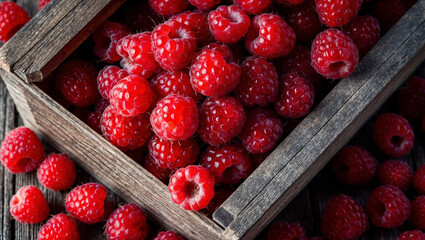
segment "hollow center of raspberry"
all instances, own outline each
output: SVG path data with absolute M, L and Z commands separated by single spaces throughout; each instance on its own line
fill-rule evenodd
M 379 201 L 377 205 L 376 203 L 376 211 L 378 215 L 383 217 L 386 211 L 386 208 L 384 203 L 380 201 Z
M 227 17 L 232 23 L 236 23 L 240 22 L 240 15 L 238 13 L 234 12 L 230 12 Z
M 398 146 L 402 145 L 403 141 L 403 138 L 399 136 L 394 136 L 391 138 L 391 142 L 394 146 Z
M 33 164 L 32 163 L 32 159 L 28 158 L 23 158 L 19 160 L 16 165 L 15 168 L 21 169 L 25 169 L 28 170 L 32 169 Z
M 172 39 L 186 39 L 190 38 L 190 36 L 186 30 L 182 28 L 180 28 L 175 31 L 170 32 L 169 36 L 171 40 Z
M 348 67 L 346 63 L 342 61 L 337 62 L 331 63 L 329 67 L 332 72 L 337 72 L 344 73 L 348 71 L 349 71 Z
M 199 185 L 193 182 L 189 182 L 185 184 L 184 190 L 185 194 L 189 197 L 196 197 L 194 196 L 198 195 L 200 188 L 199 190 Z

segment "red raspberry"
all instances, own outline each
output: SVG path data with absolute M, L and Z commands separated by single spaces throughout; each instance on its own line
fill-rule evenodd
M 163 139 L 172 140 L 184 140 L 189 138 L 196 133 L 199 123 L 199 115 L 196 103 L 192 98 L 174 94 L 170 94 L 157 103 L 157 105 L 152 112 L 150 119 L 151 124 L 156 134 Z
M 251 160 L 249 156 L 243 147 L 237 144 L 235 145 L 222 145 L 218 147 L 209 146 L 205 152 L 204 152 L 200 161 L 200 164 L 212 172 L 215 177 L 215 182 L 225 184 L 234 184 L 238 183 L 241 179 L 245 179 L 250 173 Z
M 414 142 L 415 138 L 412 126 L 409 123 L 406 119 L 399 115 L 390 113 L 380 115 L 376 121 L 374 126 L 373 133 L 375 141 L 378 146 L 383 152 L 391 157 L 397 158 L 402 156 L 408 153 L 413 147 Z
M 117 45 L 119 40 L 124 37 L 131 33 L 129 28 L 122 24 L 114 22 L 106 21 L 93 33 L 92 37 L 95 44 L 94 50 L 94 54 L 102 60 L 108 63 L 113 63 L 118 61 L 122 58 L 117 52 Z
M 43 7 L 44 9 L 44 5 L 45 6 L 52 0 L 38 0 L 38 8 L 39 12 Z
M 123 23 L 127 26 L 134 32 L 139 33 L 147 31 L 152 31 L 156 26 L 164 21 L 163 17 L 158 15 L 149 5 L 148 1 L 127 1 L 126 11 L 124 15 Z
M 199 9 L 203 10 L 207 10 L 211 9 L 216 5 L 220 4 L 221 0 L 189 0 L 189 3 L 198 8 Z
M 236 99 L 228 96 L 223 96 L 221 97 L 209 97 L 203 102 L 200 109 L 199 109 L 200 125 L 198 133 L 201 139 L 205 142 L 211 145 L 216 146 L 230 142 L 235 137 L 242 131 L 246 119 L 246 115 L 243 107 Z
M 374 5 L 372 7 L 372 15 L 376 18 L 378 19 L 379 23 L 380 26 L 383 31 L 383 32 L 387 32 L 392 26 L 396 24 L 401 17 L 406 13 L 406 9 L 402 1 L 400 0 L 377 0 L 379 1 L 374 1 Z
M 361 147 L 355 146 L 347 146 L 338 153 L 332 162 L 332 169 L 335 174 L 340 181 L 347 185 L 362 185 L 367 183 L 371 181 L 374 177 L 376 173 L 378 166 L 378 162 L 372 154 L 365 149 Z
M 71 187 L 74 183 L 76 179 L 76 170 L 74 162 L 65 154 L 57 154 L 53 153 L 46 158 L 41 164 L 37 172 L 37 177 L 40 183 L 44 186 L 50 189 L 58 191 L 67 189 Z
M 110 103 L 107 99 L 101 98 L 97 101 L 97 102 L 95 106 L 95 111 L 103 113 L 106 108 L 110 105 Z
M 199 11 L 193 11 L 195 12 L 187 11 L 180 14 L 174 16 L 169 19 L 170 20 L 175 20 L 189 27 L 190 31 L 192 31 L 195 35 L 198 46 L 202 46 L 208 43 L 211 39 L 211 33 L 208 24 L 208 20 L 207 16 Z
M 281 76 L 279 80 L 280 82 L 279 93 L 277 101 L 274 103 L 277 113 L 287 118 L 297 118 L 302 117 L 308 114 L 313 106 L 314 100 L 315 95 L 314 88 L 311 82 L 306 80 L 300 76 L 296 73 L 289 73 Z
M 285 7 L 295 7 L 293 6 L 301 4 L 305 1 L 303 0 L 276 0 L 277 3 L 281 4 Z
M 389 228 L 395 228 L 400 226 L 406 221 L 410 214 L 410 201 L 404 194 L 401 190 L 394 186 L 390 185 L 381 186 L 374 190 L 366 204 L 366 210 L 370 219 L 371 219 L 374 225 L 378 227 Z
M 240 6 L 241 7 L 246 11 L 251 14 L 257 14 L 265 11 L 271 6 L 272 2 L 272 0 L 234 0 L 234 2 L 235 4 Z
M 116 66 L 111 65 L 105 67 L 100 71 L 98 76 L 97 79 L 97 83 L 98 89 L 102 97 L 108 100 L 109 100 L 109 94 L 112 88 L 122 79 L 128 76 L 129 75 L 127 71 Z
M 166 71 L 175 71 L 183 68 L 187 66 L 195 55 L 197 46 L 195 33 L 186 25 L 176 20 L 171 20 L 157 26 L 152 33 L 152 48 L 154 52 L 155 58 Z
M 36 135 L 31 129 L 24 127 L 19 127 L 9 132 L 2 142 L 0 150 L 0 158 L 2 163 L 10 172 L 15 173 L 22 173 L 29 172 L 37 168 L 43 160 L 44 156 L 44 149 L 43 145 Z
M 338 27 L 344 25 L 356 17 L 359 10 L 364 0 L 315 0 L 317 13 L 319 13 L 320 21 L 329 27 Z
M 105 232 L 109 240 L 141 239 L 142 240 L 147 238 L 149 227 L 144 211 L 139 207 L 135 204 L 131 203 L 130 204 L 124 205 L 115 210 L 110 216 L 106 224 L 106 230 Z
M 413 225 L 416 228 L 423 230 L 425 229 L 425 195 L 421 195 L 416 198 L 416 199 L 412 201 L 411 206 L 410 212 L 411 212 L 409 219 L 409 220 Z
M 95 103 L 99 97 L 99 93 L 97 87 L 97 80 L 98 72 L 96 68 L 90 63 L 82 60 L 75 59 L 67 62 L 62 65 L 59 69 L 57 73 L 55 78 L 59 83 L 60 90 L 63 96 L 70 102 L 75 106 L 81 107 L 85 107 L 91 105 Z
M 413 180 L 414 187 L 419 194 L 425 194 L 425 165 L 422 165 L 422 166 L 418 168 L 414 175 Z
M 80 221 L 84 223 L 90 224 L 97 223 L 102 221 L 104 217 L 104 205 L 107 194 L 106 188 L 100 184 L 94 183 L 87 183 L 78 187 L 77 187 L 70 191 L 66 197 L 65 206 L 68 212 L 75 218 Z
M 293 29 L 295 33 L 297 40 L 303 42 L 309 42 L 320 32 L 321 28 L 321 24 L 314 5 L 312 1 L 306 1 L 305 3 L 294 7 L 289 9 L 289 11 L 287 15 L 288 23 Z
M 269 151 L 275 148 L 283 134 L 283 124 L 274 111 L 269 109 L 256 107 L 252 109 L 249 113 L 243 130 L 240 136 L 243 146 L 250 152 L 254 154 L 259 153 L 264 153 Z
M 278 95 L 278 89 L 279 83 L 277 70 L 273 64 L 262 57 L 253 56 L 246 59 L 244 61 L 241 65 L 242 73 L 242 77 L 239 85 L 233 90 L 237 98 L 244 106 L 251 107 L 255 105 L 266 106 L 271 103 L 275 101 Z
M 216 49 L 203 49 L 199 55 L 195 58 L 190 70 L 191 82 L 194 90 L 206 96 L 219 96 L 227 94 L 237 86 L 240 81 L 241 75 L 241 70 L 239 65 L 228 61 L 221 50 Z
M 268 235 L 267 239 L 270 240 L 280 240 L 284 239 L 293 240 L 307 240 L 308 238 L 304 229 L 299 223 L 278 222 L 278 223 L 271 224 L 268 228 Z
M 151 139 L 149 143 L 148 148 L 150 154 L 155 160 L 159 167 L 165 168 L 169 168 L 175 170 L 185 167 L 196 162 L 199 151 L 200 152 L 198 144 L 196 140 L 192 138 L 189 138 L 185 140 L 175 141 L 165 140 L 155 135 Z
M 347 36 L 351 38 L 357 47 L 359 51 L 360 59 L 379 41 L 381 36 L 380 33 L 380 27 L 378 21 L 374 18 L 370 16 L 357 16 L 357 17 L 345 25 L 342 30 Z
M 254 55 L 262 56 L 268 58 L 275 58 L 279 57 L 284 56 L 291 52 L 295 45 L 296 37 L 293 29 L 286 23 L 282 17 L 278 15 L 265 13 L 265 14 L 255 16 L 250 27 L 248 31 L 247 38 L 245 44 L 247 50 Z
M 156 161 L 152 156 L 148 155 L 147 156 L 143 166 L 144 168 L 157 178 L 163 182 L 167 181 L 169 177 L 170 177 L 172 172 L 171 169 L 167 168 L 164 168 L 160 167 Z
M 190 75 L 184 70 L 177 70 L 179 71 L 169 72 L 165 71 L 160 73 L 156 77 L 151 79 L 151 83 L 152 87 L 161 97 L 165 97 L 170 94 L 177 94 L 193 98 L 196 102 L 202 100 L 203 96 L 200 94 L 195 92 L 192 87 L 190 80 Z
M 0 41 L 6 42 L 24 25 L 30 20 L 30 18 L 27 13 L 22 7 L 17 4 L 13 2 L 8 1 L 0 3 Z
M 20 222 L 29 224 L 40 223 L 46 219 L 49 212 L 49 207 L 48 203 L 43 194 L 37 187 L 33 186 L 24 186 L 18 190 L 16 194 L 11 198 L 10 203 L 10 213 L 16 220 Z
M 414 76 L 409 79 L 407 87 L 403 87 L 398 90 L 397 97 L 398 105 L 400 113 L 405 117 L 410 120 L 418 120 L 422 118 L 425 114 L 425 79 L 417 76 Z
M 145 114 L 140 115 L 135 117 L 127 117 L 120 115 L 111 105 L 104 110 L 101 120 L 101 128 L 102 132 L 106 139 L 116 146 L 123 150 L 128 150 L 135 149 L 144 145 L 149 139 L 152 134 L 151 129 L 149 125 L 149 115 Z
M 337 196 L 330 199 L 326 206 L 321 223 L 321 231 L 325 238 L 328 238 L 332 240 L 341 239 L 348 239 L 352 240 L 356 239 L 362 235 L 367 229 L 369 224 L 367 216 L 365 210 L 361 207 L 359 203 L 351 197 L 343 194 Z
M 201 209 L 207 207 L 214 195 L 214 183 L 215 185 L 214 175 L 207 169 L 201 166 L 190 165 L 176 171 L 173 176 L 171 176 L 169 185 L 168 186 L 172 201 L 177 204 L 184 209 L 187 210 L 199 211 Z
M 184 240 L 184 238 L 176 233 L 172 231 L 162 231 L 157 234 L 153 240 Z
M 398 239 L 399 240 L 425 240 L 425 234 L 423 233 L 419 230 L 413 230 L 411 231 L 406 231 L 401 234 Z
M 378 169 L 377 175 L 378 179 L 381 184 L 385 185 L 389 184 L 397 187 L 404 192 L 406 192 L 410 189 L 412 185 L 413 175 L 413 171 L 411 167 L 407 163 L 397 160 L 387 160 L 380 165 Z
M 234 192 L 226 185 L 221 185 L 223 186 L 216 189 L 215 188 L 215 193 L 213 198 L 210 202 L 208 206 L 205 210 L 207 217 L 212 218 L 212 216 L 216 209 L 221 206 L 224 201 Z
M 152 9 L 154 9 L 157 14 L 167 17 L 169 17 L 182 12 L 187 9 L 188 5 L 188 0 L 149 0 L 149 4 Z
M 56 215 L 49 219 L 43 226 L 38 233 L 37 240 L 79 240 L 80 236 L 78 228 L 77 223 L 73 218 L 65 214 L 61 213 L 61 214 Z
M 235 5 L 226 6 L 222 5 L 224 6 L 220 6 L 215 10 L 211 11 L 208 16 L 208 20 L 209 26 L 214 37 L 218 41 L 226 43 L 235 43 L 247 34 L 249 27 L 251 22 L 249 17 L 244 10 Z

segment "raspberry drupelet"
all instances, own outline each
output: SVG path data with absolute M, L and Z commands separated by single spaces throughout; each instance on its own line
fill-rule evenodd
M 308 239 L 305 231 L 303 227 L 298 223 L 297 223 L 278 222 L 273 224 L 268 227 L 268 234 L 267 240 L 272 240 L 291 239 L 303 239 L 307 240 Z
M 169 17 L 182 12 L 187 9 L 188 5 L 189 5 L 188 0 L 149 0 L 149 6 L 159 15 L 161 15 L 165 17 Z
M 13 218 L 20 222 L 29 224 L 40 223 L 46 219 L 49 212 L 49 207 L 48 203 L 43 194 L 37 187 L 33 186 L 24 186 L 18 190 L 16 194 L 11 198 L 10 203 L 10 212 Z
M 414 199 L 411 203 L 411 213 L 409 219 L 409 220 L 413 225 L 416 228 L 423 230 L 425 230 L 425 195 L 421 195 Z
M 425 165 L 423 165 L 419 167 L 415 173 L 413 178 L 413 182 L 415 190 L 420 194 L 425 194 Z
M 234 2 L 235 4 L 240 6 L 241 7 L 246 11 L 251 14 L 253 14 L 255 15 L 265 11 L 272 5 L 272 0 L 254 0 L 256 1 L 250 0 L 234 0 Z
M 146 157 L 146 159 L 143 165 L 144 168 L 161 181 L 164 182 L 166 182 L 171 175 L 172 171 L 168 168 L 164 168 L 160 167 L 156 161 L 152 156 L 148 154 Z
M 403 232 L 399 237 L 398 240 L 425 240 L 425 235 L 422 231 L 415 229 L 417 230 L 407 231 Z
M 338 27 L 344 25 L 356 17 L 359 10 L 364 0 L 315 0 L 316 4 L 316 10 L 319 15 L 320 21 L 329 27 Z
M 388 160 L 379 165 L 377 175 L 379 182 L 383 185 L 392 185 L 397 187 L 401 190 L 406 193 L 412 187 L 413 175 L 413 171 L 411 167 L 406 163 L 399 160 Z
M 146 239 L 148 235 L 149 227 L 144 211 L 134 203 L 130 203 L 122 206 L 115 210 L 109 217 L 106 223 L 106 228 L 105 232 L 109 240 L 114 240 L 135 239 L 142 240 Z
M 208 43 L 212 38 L 208 23 L 208 20 L 207 15 L 200 11 L 186 11 L 180 14 L 176 15 L 175 15 L 168 20 L 175 20 L 187 26 L 195 35 L 198 46 L 199 47 L 201 47 Z
M 357 47 L 359 51 L 360 59 L 379 41 L 381 36 L 380 33 L 380 28 L 379 24 L 377 20 L 371 16 L 357 16 L 357 17 L 345 25 L 343 27 L 343 31 L 347 36 L 351 38 Z
M 203 97 L 202 94 L 195 92 L 191 85 L 189 73 L 185 69 L 171 72 L 164 71 L 160 73 L 155 77 L 151 78 L 150 82 L 152 87 L 161 97 L 165 97 L 170 94 L 177 94 L 193 98 L 196 101 L 201 101 Z
M 207 10 L 211 9 L 216 5 L 220 4 L 221 0 L 189 0 L 189 3 L 201 10 Z
M 288 23 L 293 29 L 295 33 L 297 41 L 306 42 L 310 41 L 320 32 L 321 28 L 321 23 L 319 17 L 311 0 L 309 0 L 302 4 L 289 9 L 287 16 Z
M 6 42 L 23 26 L 30 20 L 28 13 L 20 6 L 14 2 L 8 1 L 0 3 L 0 41 Z
M 54 216 L 47 221 L 42 227 L 38 233 L 37 240 L 79 240 L 80 236 L 78 228 L 77 223 L 73 218 L 65 214 L 61 213 Z
M 417 76 L 412 76 L 408 81 L 408 85 L 399 89 L 397 93 L 397 97 L 398 107 L 401 115 L 405 117 L 410 120 L 419 120 L 425 116 L 425 79 Z
M 122 58 L 117 52 L 117 45 L 119 40 L 124 37 L 130 34 L 130 29 L 123 24 L 114 22 L 106 21 L 93 33 L 92 37 L 95 44 L 94 53 L 99 59 L 108 63 L 114 63 L 118 61 Z
M 64 190 L 69 188 L 75 183 L 76 177 L 76 170 L 74 162 L 65 154 L 57 154 L 53 153 L 46 158 L 41 164 L 38 169 L 37 173 L 37 177 L 40 183 L 44 186 L 50 189 L 57 191 Z
M 97 83 L 98 89 L 101 95 L 104 99 L 109 100 L 109 95 L 112 88 L 122 79 L 128 76 L 130 74 L 125 70 L 113 65 L 111 65 L 103 68 L 99 73 L 97 79 Z
M 184 238 L 178 234 L 172 231 L 161 231 L 163 232 L 159 232 L 153 239 L 154 240 L 184 240 Z

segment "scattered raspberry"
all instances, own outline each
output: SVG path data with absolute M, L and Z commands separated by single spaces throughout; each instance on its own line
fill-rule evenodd
M 105 232 L 109 240 L 141 239 L 140 240 L 146 239 L 148 234 L 149 228 L 145 214 L 143 210 L 135 204 L 131 203 L 131 204 L 124 205 L 115 210 L 110 216 L 106 224 L 106 230 Z
M 411 188 L 413 179 L 413 171 L 411 167 L 407 163 L 397 160 L 387 160 L 380 165 L 378 169 L 377 175 L 379 182 L 383 185 L 392 185 L 397 187 L 404 192 L 407 192 Z
M 425 194 L 425 165 L 422 165 L 422 166 L 418 168 L 414 175 L 413 181 L 414 187 L 419 194 Z
M 378 19 L 379 23 L 380 26 L 383 31 L 383 32 L 387 32 L 391 27 L 397 23 L 402 16 L 406 13 L 406 9 L 402 1 L 400 0 L 377 0 L 379 1 L 374 1 L 374 5 L 372 7 L 372 14 L 374 17 Z
M 73 218 L 65 214 L 62 213 L 54 216 L 45 223 L 38 233 L 37 240 L 79 240 L 80 236 L 78 228 L 77 223 Z
M 156 13 L 165 17 L 169 17 L 182 12 L 187 9 L 188 5 L 188 0 L 149 0 L 149 4 L 151 8 L 155 10 Z
M 318 73 L 329 79 L 345 78 L 355 70 L 359 60 L 359 53 L 357 47 L 351 39 L 341 31 L 336 29 L 327 29 L 316 36 L 312 48 L 312 65 Z
M 208 206 L 205 210 L 207 217 L 212 218 L 212 216 L 216 209 L 221 206 L 224 201 L 234 192 L 226 185 L 222 185 L 222 186 L 216 189 L 215 188 L 215 193 L 213 198 L 210 202 Z
M 184 70 L 177 70 L 179 71 L 169 72 L 165 71 L 158 74 L 155 78 L 151 78 L 151 83 L 152 87 L 161 97 L 165 97 L 170 94 L 177 94 L 193 98 L 196 102 L 202 100 L 203 96 L 200 94 L 195 92 L 192 87 L 190 80 L 190 75 Z
M 208 21 L 212 34 L 217 41 L 225 43 L 235 43 L 241 39 L 242 37 L 246 35 L 250 26 L 251 22 L 249 17 L 244 10 L 235 5 L 226 6 L 219 6 L 216 10 L 211 11 L 208 16 Z
M 122 58 L 117 52 L 117 47 L 118 41 L 122 38 L 130 34 L 130 29 L 123 24 L 114 22 L 107 21 L 101 25 L 92 35 L 95 45 L 94 49 L 94 53 L 99 59 L 108 63 L 113 63 L 118 61 Z
M 415 137 L 412 126 L 402 116 L 390 113 L 380 115 L 376 121 L 374 126 L 373 133 L 375 141 L 378 146 L 383 152 L 391 157 L 397 158 L 402 156 L 408 153 L 413 147 Z
M 163 182 L 165 182 L 170 177 L 172 172 L 171 169 L 168 168 L 164 168 L 160 167 L 156 161 L 152 156 L 148 155 L 147 156 L 143 166 L 144 168 L 157 178 Z
M 297 40 L 303 42 L 309 42 L 320 32 L 321 28 L 321 24 L 313 3 L 310 1 L 306 1 L 305 3 L 294 7 L 289 9 L 289 11 L 287 15 L 288 23 L 293 29 L 295 33 Z M 288 1 L 284 0 L 282 1 Z
M 406 231 L 401 234 L 398 239 L 399 240 L 425 240 L 425 234 L 423 233 L 419 230 L 413 230 L 411 231 Z
M 43 194 L 37 187 L 33 186 L 26 186 L 19 189 L 15 195 L 11 198 L 10 203 L 10 213 L 16 220 L 20 222 L 29 224 L 40 223 L 46 219 L 49 212 L 49 206 Z
M 359 10 L 363 2 L 363 0 L 316 0 L 316 10 L 320 17 L 320 21 L 329 27 L 338 27 L 344 25 L 356 17 Z
M 157 234 L 153 240 L 184 240 L 184 238 L 176 233 L 172 231 L 162 231 Z
M 169 19 L 170 20 L 175 20 L 189 27 L 190 31 L 192 31 L 195 35 L 198 46 L 202 46 L 210 42 L 211 38 L 211 34 L 208 23 L 208 19 L 206 15 L 199 11 L 187 11 L 180 14 L 174 16 Z
M 207 10 L 211 9 L 216 5 L 220 4 L 221 0 L 189 0 L 189 3 L 201 10 Z
M 297 239 L 302 240 L 302 239 L 306 240 L 308 239 L 305 231 L 303 227 L 298 223 L 297 223 L 278 222 L 273 224 L 268 227 L 268 235 L 267 239 L 270 240 L 283 240 L 281 239 L 295 240 Z
M 157 25 L 163 22 L 164 18 L 156 13 L 149 5 L 148 1 L 127 1 L 127 7 L 126 11 L 124 15 L 123 23 L 130 28 L 133 32 L 137 33 L 141 33 L 147 31 L 152 31 L 155 27 Z
M 122 79 L 128 76 L 128 72 L 124 69 L 120 69 L 119 67 L 112 65 L 104 67 L 100 72 L 97 78 L 97 83 L 98 89 L 102 97 L 108 100 L 109 100 L 109 94 L 111 89 Z
M 399 89 L 397 93 L 397 98 L 399 110 L 402 116 L 403 116 L 410 120 L 418 120 L 425 116 L 425 79 L 417 76 L 412 76 L 408 81 L 408 85 Z
M 272 4 L 272 0 L 254 0 L 256 1 L 250 0 L 234 0 L 234 2 L 235 4 L 240 6 L 241 7 L 246 11 L 251 14 L 257 14 L 263 12 L 268 9 L 271 5 Z
M 412 201 L 411 206 L 411 213 L 409 219 L 409 220 L 413 225 L 416 228 L 423 230 L 425 229 L 425 195 L 421 195 L 416 198 L 416 199 Z M 424 235 L 425 235 L 425 234 L 421 234 Z
M 20 6 L 13 2 L 8 1 L 0 3 L 0 41 L 6 42 L 23 26 L 30 20 L 30 18 L 25 10 Z
M 76 170 L 74 162 L 65 154 L 57 154 L 53 153 L 46 158 L 41 164 L 37 172 L 37 177 L 40 183 L 44 186 L 50 189 L 58 191 L 67 189 L 71 187 L 74 183 L 76 179 Z
M 357 47 L 359 51 L 360 59 L 379 41 L 381 36 L 380 33 L 380 27 L 378 21 L 374 18 L 370 16 L 357 16 L 357 17 L 345 25 L 342 30 L 347 36 L 351 38 Z

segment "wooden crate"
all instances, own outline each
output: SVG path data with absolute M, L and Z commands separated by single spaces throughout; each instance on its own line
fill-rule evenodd
M 274 151 L 265 161 L 229 198 L 213 215 L 213 221 L 201 213 L 185 211 L 171 201 L 166 185 L 161 182 L 65 109 L 46 94 L 31 83 L 40 81 L 54 71 L 63 60 L 68 56 L 105 20 L 126 0 L 54 0 L 49 4 L 0 49 L 0 73 L 26 125 L 32 128 L 59 150 L 68 153 L 86 170 L 127 201 L 136 203 L 143 207 L 152 219 L 156 220 L 166 228 L 175 230 L 189 239 L 253 239 L 293 198 L 317 173 L 328 161 L 353 135 L 375 111 L 401 84 L 425 58 L 425 0 L 420 0 L 381 40 L 364 58 L 350 77 L 341 81 L 328 95 Z

